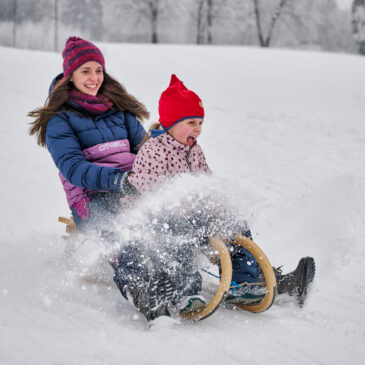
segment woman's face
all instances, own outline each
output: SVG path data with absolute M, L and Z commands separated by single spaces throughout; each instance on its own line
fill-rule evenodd
M 85 63 L 73 72 L 72 77 L 71 75 L 71 80 L 76 88 L 83 93 L 91 95 L 96 96 L 104 80 L 104 76 L 103 69 L 102 65 L 94 61 L 90 61 Z
M 189 118 L 191 119 L 186 119 L 178 123 L 172 127 L 169 131 L 170 135 L 175 139 L 182 144 L 192 146 L 195 142 L 201 133 L 202 128 L 203 120 L 202 118 Z

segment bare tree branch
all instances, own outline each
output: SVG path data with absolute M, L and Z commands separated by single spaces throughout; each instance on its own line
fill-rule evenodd
M 265 45 L 265 41 L 264 41 L 262 29 L 261 24 L 260 10 L 259 7 L 258 0 L 253 0 L 254 4 L 254 8 L 256 23 L 258 34 L 260 44 L 263 48 Z
M 280 0 L 280 2 L 275 11 L 272 17 L 271 23 L 267 38 L 266 39 L 265 46 L 268 47 L 271 41 L 272 36 L 275 25 L 277 21 L 281 14 L 282 10 L 285 6 L 287 2 L 287 0 Z
M 273 13 L 271 17 L 269 28 L 268 32 L 266 37 L 264 36 L 262 26 L 262 22 L 261 13 L 262 9 L 260 7 L 259 0 L 253 0 L 256 23 L 259 41 L 262 47 L 269 47 L 271 42 L 274 30 L 278 20 L 279 19 L 288 3 L 288 0 L 280 0 Z

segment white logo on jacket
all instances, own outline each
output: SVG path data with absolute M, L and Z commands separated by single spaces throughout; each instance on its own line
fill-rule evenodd
M 104 151 L 112 148 L 121 147 L 125 147 L 127 146 L 124 141 L 115 141 L 113 142 L 109 142 L 105 143 L 100 146 L 99 147 L 99 151 Z

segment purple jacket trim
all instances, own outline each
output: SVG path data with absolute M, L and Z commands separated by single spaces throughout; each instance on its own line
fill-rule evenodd
M 82 151 L 88 161 L 103 166 L 118 168 L 123 171 L 131 171 L 136 155 L 130 152 L 130 145 L 128 139 L 118 140 L 111 142 L 107 142 L 93 146 Z M 65 192 L 69 207 L 74 207 L 80 217 L 84 220 L 88 217 L 89 214 L 86 202 L 89 202 L 88 195 L 98 192 L 97 191 L 75 186 L 66 180 L 60 172 L 59 174 Z
M 79 216 L 82 220 L 86 220 L 88 218 L 89 214 L 89 209 L 87 204 L 90 200 L 88 196 L 85 197 L 85 198 L 81 200 L 74 204 L 74 208 L 75 208 Z

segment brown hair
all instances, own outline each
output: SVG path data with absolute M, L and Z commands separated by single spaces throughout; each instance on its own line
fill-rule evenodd
M 36 118 L 31 124 L 29 131 L 29 135 L 36 135 L 38 144 L 44 147 L 46 146 L 46 129 L 48 122 L 53 116 L 66 110 L 61 110 L 61 109 L 69 98 L 70 93 L 74 86 L 70 80 L 72 76 L 62 79 L 56 83 L 54 88 L 47 99 L 45 105 L 28 113 L 28 116 Z M 101 94 L 109 99 L 113 103 L 113 107 L 122 111 L 127 111 L 133 114 L 141 121 L 149 118 L 149 113 L 144 105 L 135 98 L 135 97 L 128 93 L 124 86 L 117 81 L 104 71 L 104 80 L 99 90 Z

